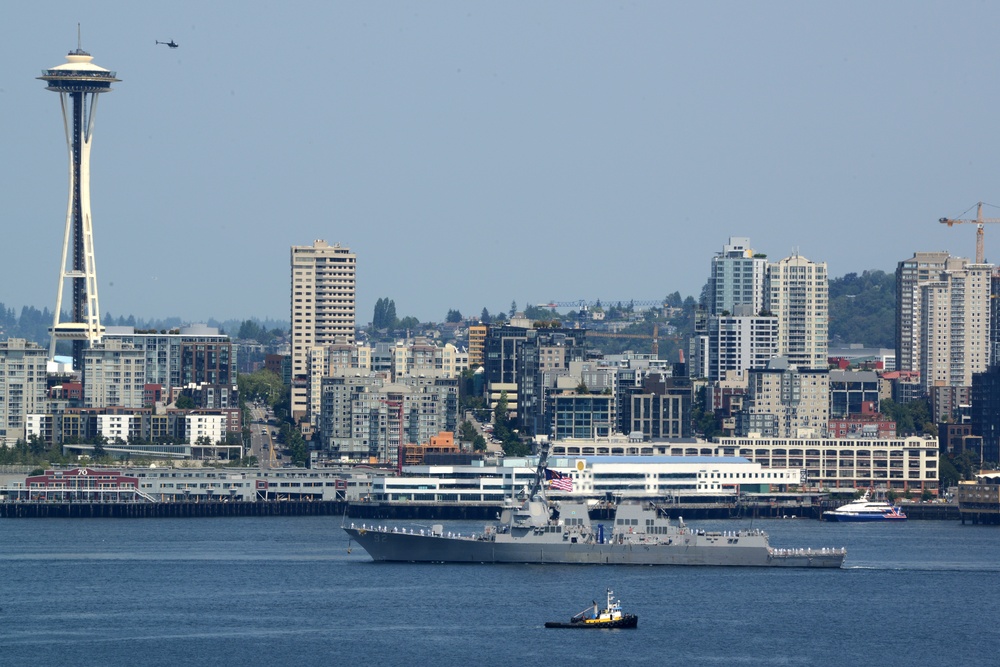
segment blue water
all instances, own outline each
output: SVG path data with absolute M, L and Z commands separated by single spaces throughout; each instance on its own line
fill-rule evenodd
M 336 518 L 322 517 L 126 520 L 5 520 L 0 523 L 0 665 L 338 665 L 573 665 L 584 664 L 715 665 L 922 665 L 993 664 L 1000 637 L 1000 528 L 912 520 L 903 524 L 832 524 L 803 519 L 755 521 L 769 532 L 774 547 L 846 546 L 849 554 L 844 570 L 374 564 L 356 544 L 351 550 Z M 589 632 L 544 630 L 546 620 L 563 620 L 603 596 L 608 585 L 639 618 L 638 630 Z M 699 522 L 698 527 L 730 529 L 750 526 L 749 521 Z M 482 523 L 452 522 L 446 528 L 464 532 L 481 531 Z

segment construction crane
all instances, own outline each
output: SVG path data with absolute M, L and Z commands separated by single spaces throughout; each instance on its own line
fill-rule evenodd
M 589 337 L 617 338 L 636 339 L 646 340 L 650 337 L 646 334 L 632 334 L 592 331 L 588 330 L 586 334 Z M 658 344 L 659 340 L 658 327 L 658 323 L 654 323 L 652 336 L 651 355 L 653 358 L 658 359 Z
M 596 300 L 590 301 L 581 299 L 574 301 L 553 301 L 546 303 L 536 304 L 536 307 L 552 309 L 570 307 L 585 310 L 600 303 L 605 308 L 621 304 L 625 306 L 642 307 L 661 307 L 665 305 L 664 300 Z
M 983 264 L 985 260 L 984 254 L 984 223 L 1000 223 L 1000 218 L 982 218 L 982 212 L 983 202 L 979 201 L 977 205 L 977 214 L 976 219 L 960 219 L 940 218 L 939 222 L 950 227 L 955 224 L 966 223 L 972 223 L 977 225 L 976 251 L 975 264 Z

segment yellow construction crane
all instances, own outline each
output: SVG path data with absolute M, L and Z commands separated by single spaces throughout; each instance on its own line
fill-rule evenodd
M 982 218 L 982 212 L 983 202 L 978 202 L 976 219 L 958 219 L 940 218 L 939 222 L 950 227 L 955 224 L 964 223 L 973 223 L 977 225 L 976 251 L 976 256 L 975 260 L 976 264 L 983 264 L 985 260 L 984 253 L 984 223 L 1000 223 L 1000 218 Z
M 588 330 L 586 336 L 591 337 L 616 338 L 635 339 L 649 339 L 649 334 L 639 334 L 617 333 L 593 331 Z M 651 352 L 651 356 L 658 359 L 659 342 L 658 323 L 654 323 L 652 338 Z

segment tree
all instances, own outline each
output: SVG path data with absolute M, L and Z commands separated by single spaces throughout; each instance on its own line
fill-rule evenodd
M 459 430 L 459 440 L 462 442 L 473 442 L 478 433 L 473 425 L 468 421 L 466 420 L 461 423 Z
M 463 319 L 462 315 L 459 310 L 455 309 L 450 309 L 447 314 L 446 318 L 446 322 L 451 323 L 460 323 Z
M 512 319 L 514 317 L 517 311 L 517 306 L 516 301 L 512 300 L 509 311 L 509 315 Z
M 480 317 L 480 321 L 484 324 L 490 324 L 491 320 L 490 314 L 487 308 L 483 306 L 482 312 Z
M 525 456 L 530 452 L 528 447 L 511 428 L 508 410 L 508 400 L 506 391 L 502 391 L 500 398 L 494 410 L 494 437 L 501 441 L 501 446 L 506 456 Z
M 939 456 L 939 478 L 941 487 L 945 489 L 952 486 L 956 486 L 962 477 L 956 467 L 946 455 Z
M 244 320 L 241 325 L 236 338 L 246 340 L 251 339 L 256 340 L 259 336 L 261 332 L 261 328 L 259 324 L 251 320 Z
M 237 381 L 241 400 L 258 401 L 263 402 L 273 407 L 280 401 L 285 389 L 280 377 L 272 371 L 266 369 L 262 369 L 252 373 L 239 375 Z
M 850 273 L 840 278 L 830 279 L 828 295 L 829 321 L 829 336 L 832 341 L 843 343 L 861 343 L 875 347 L 892 347 L 895 343 L 895 275 L 879 270 Z
M 182 409 L 187 410 L 196 408 L 196 404 L 193 398 L 186 394 L 182 394 L 178 396 L 175 402 L 175 407 L 178 409 Z
M 418 328 L 420 324 L 419 320 L 415 317 L 411 316 L 408 316 L 396 321 L 395 328 L 413 330 Z
M 105 436 L 98 434 L 93 440 L 93 456 L 94 460 L 104 458 L 106 455 L 105 445 L 107 444 L 107 440 Z
M 379 298 L 376 303 L 373 316 L 372 325 L 373 329 L 377 330 L 384 329 L 391 329 L 396 327 L 396 309 L 394 301 L 387 298 Z

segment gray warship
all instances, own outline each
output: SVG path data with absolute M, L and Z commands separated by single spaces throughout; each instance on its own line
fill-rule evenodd
M 348 535 L 377 562 L 576 564 L 796 567 L 805 568 L 840 568 L 846 557 L 846 548 L 775 548 L 770 546 L 767 534 L 761 530 L 706 531 L 688 527 L 681 518 L 675 523 L 652 504 L 627 502 L 619 504 L 609 525 L 592 523 L 586 502 L 570 501 L 551 502 L 545 494 L 544 486 L 547 446 L 543 446 L 531 488 L 524 501 L 504 509 L 495 525 L 486 526 L 482 532 L 467 534 L 445 532 L 441 525 L 432 526 L 430 530 L 353 524 L 342 526 Z

